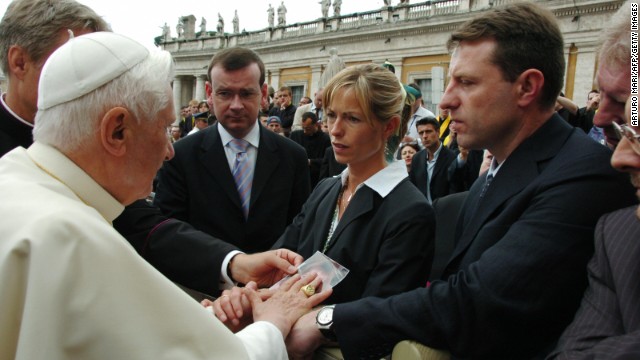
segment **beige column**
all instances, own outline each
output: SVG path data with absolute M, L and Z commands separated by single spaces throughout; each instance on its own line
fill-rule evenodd
M 195 99 L 202 101 L 206 99 L 205 86 L 206 79 L 206 75 L 197 75 L 196 78 Z
M 311 67 L 311 84 L 310 95 L 312 98 L 319 88 L 319 83 L 321 80 L 321 65 L 314 65 L 312 66 Z
M 176 119 L 180 119 L 180 107 L 182 106 L 181 102 L 182 94 L 182 77 L 177 75 L 174 79 L 173 84 L 173 98 L 175 110 Z

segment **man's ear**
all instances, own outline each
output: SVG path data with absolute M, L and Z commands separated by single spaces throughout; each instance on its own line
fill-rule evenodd
M 265 100 L 268 104 L 269 101 L 268 94 L 268 86 L 266 82 L 261 86 L 261 105 Z
M 534 69 L 528 69 L 521 74 L 516 80 L 516 84 L 518 93 L 518 105 L 523 106 L 527 106 L 534 102 L 538 102 L 544 83 L 544 76 L 541 71 Z
M 7 56 L 9 72 L 15 75 L 18 79 L 23 80 L 30 64 L 33 65 L 29 56 L 23 48 L 16 45 L 12 45 L 9 49 Z
M 122 107 L 116 107 L 109 110 L 103 117 L 100 124 L 100 139 L 105 151 L 115 156 L 122 156 L 126 154 L 126 146 L 129 139 L 128 138 L 131 134 L 131 124 L 135 121 L 131 113 L 126 109 Z
M 206 81 L 205 84 L 205 93 L 207 97 L 211 97 L 212 95 L 212 86 L 210 82 L 208 81 Z

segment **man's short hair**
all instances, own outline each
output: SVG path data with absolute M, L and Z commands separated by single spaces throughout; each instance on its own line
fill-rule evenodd
M 311 119 L 312 120 L 312 124 L 316 124 L 318 121 L 316 114 L 315 114 L 312 112 L 304 112 L 302 116 L 302 120 L 303 122 L 307 120 L 307 119 Z
M 631 10 L 630 1 L 625 1 L 620 8 L 611 18 L 608 23 L 609 24 L 601 33 L 600 41 L 601 45 L 598 51 L 598 58 L 600 63 L 604 63 L 626 67 L 630 62 L 631 56 L 630 49 L 631 45 L 630 34 L 630 20 Z
M 426 116 L 421 118 L 416 121 L 415 126 L 428 125 L 432 125 L 437 132 L 440 128 L 440 124 L 436 119 L 435 117 L 431 116 Z
M 9 75 L 9 65 L 7 55 L 10 47 L 16 45 L 22 47 L 36 63 L 43 62 L 46 56 L 51 52 L 58 42 L 61 30 L 70 29 L 89 29 L 93 31 L 110 31 L 109 25 L 96 13 L 90 8 L 73 0 L 14 0 L 9 5 L 0 23 L 0 65 L 3 72 Z
M 287 92 L 290 97 L 292 94 L 291 88 L 287 86 L 283 86 L 278 89 L 279 92 Z
M 505 7 L 492 9 L 475 18 L 468 21 L 452 33 L 447 44 L 448 50 L 453 50 L 461 41 L 472 41 L 484 39 L 494 39 L 497 44 L 492 61 L 500 70 L 507 81 L 514 82 L 518 76 L 528 69 L 538 69 L 544 76 L 544 82 L 539 103 L 545 107 L 553 107 L 563 84 L 565 67 L 563 37 L 553 13 L 536 4 L 523 2 L 509 5 Z
M 263 62 L 257 53 L 250 49 L 239 47 L 233 47 L 231 48 L 223 49 L 214 55 L 209 65 L 207 72 L 207 79 L 211 84 L 211 72 L 213 68 L 218 65 L 222 66 L 223 69 L 227 71 L 232 71 L 242 69 L 249 66 L 254 63 L 258 65 L 260 72 L 259 85 L 262 86 L 265 81 L 265 67 Z

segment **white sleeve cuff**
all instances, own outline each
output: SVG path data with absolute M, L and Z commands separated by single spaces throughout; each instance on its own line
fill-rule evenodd
M 228 264 L 234 256 L 238 254 L 242 254 L 243 252 L 235 250 L 228 253 L 224 259 L 221 267 L 220 274 L 220 278 L 219 289 L 221 290 L 230 289 L 237 284 L 231 279 L 227 273 Z
M 283 336 L 279 329 L 272 323 L 265 321 L 258 321 L 248 326 L 236 334 L 238 338 L 242 341 L 246 349 L 250 359 L 255 360 L 288 360 L 287 352 Z

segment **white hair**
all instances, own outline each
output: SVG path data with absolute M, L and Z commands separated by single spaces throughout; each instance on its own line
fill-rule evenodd
M 33 136 L 35 141 L 53 146 L 64 152 L 75 150 L 91 139 L 98 129 L 99 122 L 109 109 L 119 106 L 128 109 L 138 121 L 154 121 L 158 113 L 166 107 L 171 98 L 167 92 L 168 86 L 174 77 L 174 62 L 169 52 L 158 50 L 151 50 L 149 55 L 146 59 L 118 77 L 88 94 L 45 110 L 39 110 L 36 115 Z

